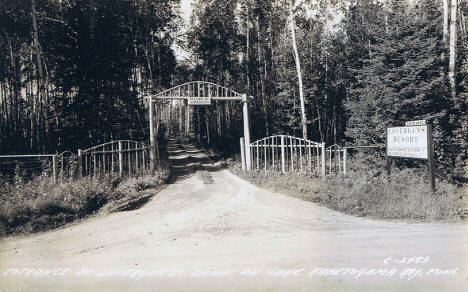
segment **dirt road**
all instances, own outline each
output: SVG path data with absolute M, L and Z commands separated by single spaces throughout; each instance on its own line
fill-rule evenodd
M 175 181 L 138 210 L 99 215 L 57 230 L 35 235 L 3 239 L 0 243 L 0 291 L 250 291 L 468 291 L 468 224 L 412 224 L 377 221 L 348 216 L 307 202 L 262 190 L 238 178 L 225 170 L 215 170 L 207 156 L 188 144 L 171 141 L 169 148 L 177 176 Z M 212 171 L 213 184 L 204 184 L 198 174 L 193 175 L 193 170 L 204 166 Z

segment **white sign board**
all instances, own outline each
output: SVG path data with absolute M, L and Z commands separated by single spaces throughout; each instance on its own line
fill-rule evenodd
M 410 158 L 429 159 L 428 138 L 428 125 L 422 125 L 420 126 L 413 126 L 397 127 L 387 128 L 387 156 Z
M 209 97 L 189 97 L 188 100 L 188 105 L 211 105 L 211 98 Z

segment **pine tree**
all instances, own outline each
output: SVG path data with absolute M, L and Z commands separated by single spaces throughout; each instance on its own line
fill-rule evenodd
M 421 1 L 419 7 L 408 7 L 403 4 L 395 4 L 391 6 L 387 20 L 388 26 L 375 25 L 370 31 L 373 39 L 369 41 L 369 53 L 361 57 L 362 67 L 354 70 L 356 78 L 356 85 L 350 88 L 346 107 L 350 115 L 348 123 L 347 134 L 358 144 L 368 144 L 385 143 L 386 127 L 403 125 L 405 121 L 424 119 L 434 124 L 436 145 L 440 146 L 437 152 L 440 156 L 445 156 L 447 149 L 446 141 L 452 130 L 449 117 L 452 106 L 447 80 L 444 74 L 444 65 L 440 57 L 443 49 L 443 40 L 440 23 L 440 16 L 435 5 L 429 1 Z

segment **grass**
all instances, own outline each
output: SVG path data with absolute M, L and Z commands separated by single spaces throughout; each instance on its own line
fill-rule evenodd
M 468 213 L 466 191 L 445 181 L 438 181 L 436 185 L 436 191 L 433 193 L 428 182 L 428 175 L 424 168 L 408 169 L 401 169 L 393 168 L 390 176 L 382 170 L 382 166 L 359 158 L 349 162 L 353 167 L 345 178 L 343 175 L 331 175 L 324 178 L 318 178 L 305 173 L 297 173 L 283 174 L 275 172 L 253 171 L 249 173 L 241 171 L 239 162 L 232 163 L 230 168 L 233 173 L 260 187 L 273 191 L 317 203 L 328 208 L 352 215 L 381 219 L 400 219 L 419 222 L 423 221 L 452 220 L 466 219 Z
M 125 200 L 125 198 L 138 196 L 138 192 L 151 188 L 161 187 L 169 176 L 168 168 L 161 171 L 136 177 L 128 178 L 123 180 L 115 174 L 110 174 L 98 177 L 90 177 L 70 178 L 56 184 L 46 172 L 28 182 L 20 179 L 16 180 L 12 183 L 3 183 L 0 187 L 0 236 L 18 233 L 29 233 L 51 229 L 92 214 L 101 209 L 104 205 Z

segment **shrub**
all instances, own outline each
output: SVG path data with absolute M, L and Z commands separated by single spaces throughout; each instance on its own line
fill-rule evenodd
M 365 172 L 359 171 L 350 171 L 347 177 L 341 176 L 334 176 L 326 178 L 323 183 L 320 199 L 323 204 L 333 209 L 354 215 L 388 219 L 408 219 L 422 221 L 455 218 L 463 205 L 459 191 L 455 186 L 443 181 L 438 181 L 436 191 L 433 193 L 427 180 L 427 176 L 422 169 L 393 169 L 391 174 L 387 176 L 386 172 L 369 170 Z
M 383 219 L 401 219 L 423 221 L 464 218 L 467 212 L 460 189 L 445 181 L 437 181 L 435 193 L 432 192 L 428 179 L 427 169 L 423 166 L 416 168 L 401 168 L 393 167 L 390 176 L 386 173 L 382 160 L 375 156 L 357 155 L 348 163 L 352 167 L 345 178 L 343 175 L 330 175 L 322 179 L 313 177 L 307 173 L 291 173 L 283 174 L 276 172 L 252 171 L 247 173 L 240 170 L 240 165 L 238 161 L 229 165 L 232 172 L 261 187 L 305 200 L 315 202 L 332 209 L 356 216 L 364 216 Z
M 112 194 L 112 200 L 118 200 L 126 196 L 132 195 L 136 192 L 142 191 L 150 188 L 154 188 L 165 183 L 167 179 L 169 174 L 167 170 L 159 172 L 157 172 L 151 175 L 147 174 L 137 177 L 127 179 L 119 185 L 116 189 Z
M 129 178 L 123 180 L 116 174 L 109 174 L 96 177 L 88 177 L 70 178 L 56 184 L 46 171 L 26 183 L 19 174 L 12 184 L 4 182 L 0 186 L 0 236 L 16 232 L 32 232 L 56 227 L 73 220 L 87 216 L 97 211 L 107 203 L 129 195 L 133 195 L 142 190 L 162 185 L 169 176 L 169 170 L 165 168 L 159 172 L 147 173 L 139 177 Z

